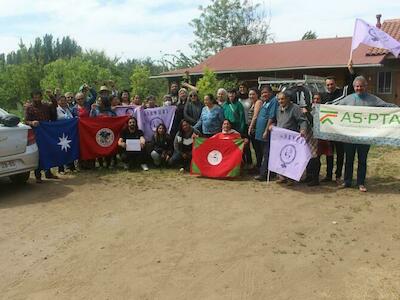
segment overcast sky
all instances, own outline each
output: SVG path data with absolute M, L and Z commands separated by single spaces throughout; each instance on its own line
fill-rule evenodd
M 121 59 L 150 57 L 158 58 L 164 53 L 174 53 L 177 49 L 190 54 L 189 43 L 194 39 L 192 27 L 187 23 L 199 15 L 198 5 L 208 5 L 209 0 L 83 0 L 0 0 L 0 53 L 7 53 L 18 48 L 18 43 L 21 38 L 27 45 L 37 37 L 49 33 L 56 37 L 68 35 L 76 40 L 82 47 L 106 51 L 108 55 L 121 57 Z M 361 18 L 372 24 L 376 23 L 375 15 L 380 12 L 384 19 L 400 18 L 400 0 L 371 0 L 357 1 L 353 0 L 319 1 L 304 0 L 300 1 L 288 0 L 277 0 L 261 1 L 252 1 L 262 3 L 271 15 L 271 32 L 275 35 L 275 42 L 297 40 L 308 30 L 314 30 L 320 38 L 352 35 L 355 18 Z

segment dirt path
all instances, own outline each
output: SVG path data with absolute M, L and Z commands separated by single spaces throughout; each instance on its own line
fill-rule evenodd
M 195 178 L 172 171 L 153 170 L 149 174 L 118 171 L 113 173 L 89 172 L 38 185 L 32 183 L 22 188 L 17 188 L 0 181 L 0 262 L 1 268 L 0 297 L 4 299 L 400 299 L 400 178 L 375 179 L 368 194 L 362 195 L 356 190 L 337 190 L 333 185 L 314 188 L 300 186 L 288 187 L 249 181 L 223 181 Z

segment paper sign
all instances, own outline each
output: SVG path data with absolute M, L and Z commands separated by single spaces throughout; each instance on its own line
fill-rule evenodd
M 127 139 L 126 142 L 126 151 L 141 151 L 140 139 Z

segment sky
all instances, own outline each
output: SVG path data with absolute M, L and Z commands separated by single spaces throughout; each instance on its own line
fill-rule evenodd
M 163 54 L 175 53 L 178 49 L 187 54 L 192 53 L 189 44 L 194 40 L 193 29 L 188 22 L 200 15 L 199 5 L 207 6 L 211 0 L 73 0 L 0 0 L 0 53 L 7 53 L 18 48 L 20 38 L 27 46 L 37 38 L 49 33 L 56 37 L 69 36 L 76 40 L 84 49 L 104 50 L 109 56 L 116 56 L 122 59 L 151 57 L 158 60 Z M 355 19 L 360 18 L 371 24 L 376 24 L 375 15 L 379 13 L 386 19 L 400 18 L 400 0 L 370 0 L 358 1 L 352 0 L 318 1 L 304 0 L 300 1 L 290 0 L 255 0 L 251 2 L 262 4 L 270 16 L 270 30 L 276 42 L 299 40 L 307 30 L 315 31 L 320 38 L 351 36 L 353 31 Z

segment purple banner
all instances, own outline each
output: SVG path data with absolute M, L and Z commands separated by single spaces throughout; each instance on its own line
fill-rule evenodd
M 311 157 L 311 154 L 309 146 L 304 138 L 297 132 L 277 127 L 273 127 L 271 134 L 271 140 L 269 162 L 268 166 L 270 171 L 274 172 L 297 181 L 299 181 Z
M 141 106 L 130 105 L 128 106 L 116 106 L 114 110 L 118 117 L 119 116 L 124 116 L 126 115 L 133 116 L 137 117 L 137 109 L 141 108 L 139 107 Z
M 395 39 L 391 36 L 385 32 L 376 27 L 371 25 L 360 19 L 356 19 L 354 31 L 352 41 L 351 52 L 355 49 L 362 43 L 372 47 L 383 48 L 389 50 L 396 57 L 398 57 L 400 53 L 400 42 Z
M 138 124 L 139 128 L 143 131 L 146 141 L 150 141 L 155 132 L 158 125 L 162 123 L 166 126 L 168 133 L 170 132 L 175 114 L 176 106 L 165 106 L 163 107 L 152 108 L 142 109 L 142 108 L 137 110 L 137 116 Z

